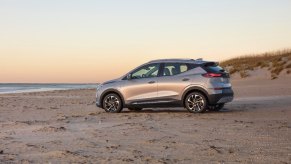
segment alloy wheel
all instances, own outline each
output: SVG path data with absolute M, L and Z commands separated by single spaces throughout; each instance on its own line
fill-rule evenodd
M 207 102 L 205 98 L 202 94 L 198 93 L 194 93 L 196 92 L 189 94 L 186 99 L 185 105 L 188 110 L 189 111 L 193 113 L 199 113 L 204 112 L 206 108 L 206 104 Z
M 120 112 L 121 108 L 121 101 L 119 97 L 117 95 L 113 94 L 110 94 L 108 95 L 104 98 L 103 107 L 104 108 L 106 112 Z

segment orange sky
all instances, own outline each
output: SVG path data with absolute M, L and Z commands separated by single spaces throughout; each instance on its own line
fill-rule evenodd
M 15 82 L 23 83 L 30 82 L 34 83 L 39 82 L 68 82 L 72 83 L 76 82 L 95 83 L 119 77 L 137 66 L 150 60 L 162 58 L 201 58 L 218 61 L 240 55 L 278 50 L 291 47 L 291 1 L 286 0 L 278 1 L 253 1 L 249 0 L 239 1 L 226 0 L 217 2 L 206 0 L 202 2 L 186 1 L 167 1 L 159 0 L 135 1 L 131 0 L 117 1 L 113 0 L 103 1 L 88 1 L 84 2 L 72 1 L 41 1 L 33 0 L 27 1 L 16 0 L 12 1 L 0 1 L 0 83 Z

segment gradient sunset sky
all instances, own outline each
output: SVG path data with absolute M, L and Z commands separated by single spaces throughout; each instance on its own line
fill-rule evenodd
M 152 59 L 165 58 L 200 58 L 218 61 L 241 55 L 291 48 L 291 0 L 162 0 L 50 0 L 46 1 L 36 0 L 0 0 L 0 83 L 9 82 L 99 82 L 119 77 L 139 65 Z

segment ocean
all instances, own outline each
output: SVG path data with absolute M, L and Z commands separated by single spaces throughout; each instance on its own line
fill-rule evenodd
M 62 90 L 81 89 L 92 89 L 97 87 L 99 85 L 97 84 L 66 84 L 46 83 L 48 84 L 40 83 L 42 84 L 36 83 L 0 83 L 0 94 L 16 93 L 35 92 L 47 91 Z

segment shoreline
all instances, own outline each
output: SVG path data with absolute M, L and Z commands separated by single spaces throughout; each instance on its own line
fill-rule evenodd
M 73 89 L 69 88 L 71 89 L 42 89 L 36 90 L 38 89 L 29 91 L 28 90 L 24 91 L 7 92 L 0 92 L 0 95 L 18 94 L 31 93 L 40 93 L 45 92 L 43 93 L 47 92 L 60 91 L 67 91 L 82 90 L 97 90 L 93 88 L 79 88 Z
M 51 91 L 64 90 L 84 89 L 94 89 L 100 84 L 72 84 L 58 83 L 60 84 L 50 83 L 18 83 L 20 84 L 14 83 L 0 83 L 0 94 L 7 94 L 24 93 L 43 92 Z

